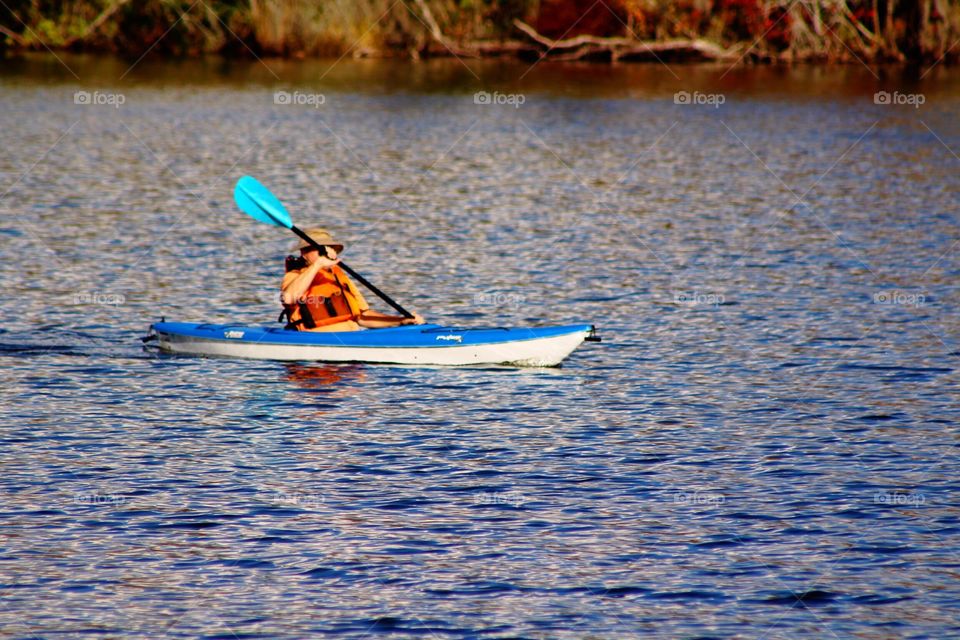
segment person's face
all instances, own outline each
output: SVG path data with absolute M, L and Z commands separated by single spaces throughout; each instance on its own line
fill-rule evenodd
M 306 247 L 300 250 L 301 255 L 307 262 L 307 264 L 311 265 L 319 259 L 320 254 L 314 247 Z M 327 256 L 331 259 L 336 259 L 337 254 L 335 248 L 326 245 Z

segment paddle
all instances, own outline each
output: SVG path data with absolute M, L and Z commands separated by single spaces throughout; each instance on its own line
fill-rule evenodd
M 264 186 L 255 179 L 249 176 L 243 176 L 238 180 L 234 193 L 235 201 L 241 210 L 260 222 L 289 229 L 319 251 L 321 255 L 327 256 L 326 249 L 318 244 L 304 232 L 293 224 L 292 219 L 281 202 Z M 341 261 L 338 265 L 359 282 L 405 317 L 412 319 L 413 315 L 367 280 Z

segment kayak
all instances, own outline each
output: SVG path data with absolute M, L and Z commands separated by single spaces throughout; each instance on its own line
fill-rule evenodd
M 309 332 L 270 327 L 253 327 L 223 324 L 200 324 L 162 321 L 153 324 L 145 341 L 155 339 L 161 351 L 178 354 L 291 361 L 361 362 L 415 365 L 504 365 L 541 367 L 558 365 L 584 341 L 599 341 L 593 326 L 588 324 L 525 328 L 460 328 L 430 324 L 341 332 Z

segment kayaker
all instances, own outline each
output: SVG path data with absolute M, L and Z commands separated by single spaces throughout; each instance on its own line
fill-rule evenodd
M 385 328 L 413 324 L 424 324 L 424 319 L 415 312 L 413 318 L 383 314 L 370 309 L 362 294 L 338 265 L 339 256 L 345 246 L 334 239 L 326 229 L 312 228 L 304 232 L 326 250 L 325 256 L 303 239 L 291 249 L 300 252 L 300 260 L 288 256 L 287 267 L 281 286 L 281 300 L 284 307 L 281 319 L 286 316 L 288 322 L 285 328 L 309 331 L 352 331 L 362 328 Z

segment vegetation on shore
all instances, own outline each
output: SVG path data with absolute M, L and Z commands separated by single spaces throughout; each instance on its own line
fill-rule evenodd
M 112 52 L 137 57 L 148 51 L 166 56 L 194 56 L 213 53 L 235 56 L 437 56 L 441 55 L 610 60 L 683 59 L 726 59 L 750 62 L 807 60 L 826 61 L 914 62 L 955 61 L 960 57 L 960 0 L 503 0 L 80 0 L 8 0 L 0 6 L 0 51 L 59 49 Z

